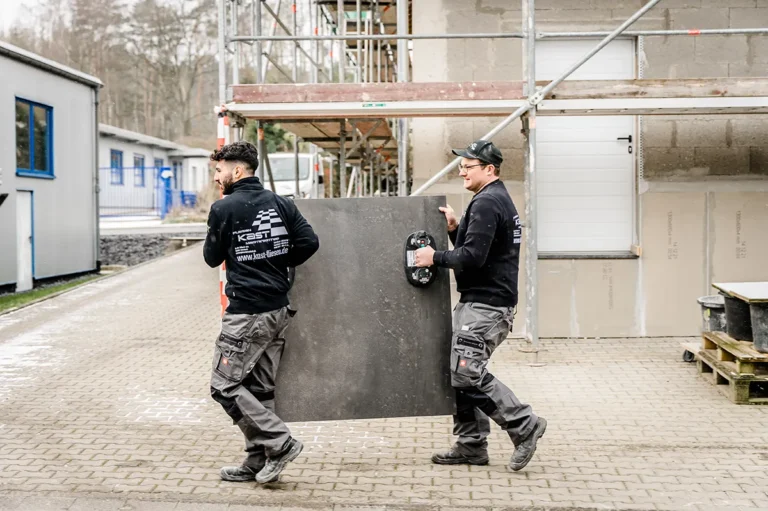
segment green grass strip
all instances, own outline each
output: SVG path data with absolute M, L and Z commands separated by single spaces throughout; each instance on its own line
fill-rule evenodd
M 88 275 L 67 282 L 43 287 L 24 292 L 0 295 L 0 312 L 19 307 L 48 296 L 77 287 L 95 279 L 100 277 L 100 275 Z

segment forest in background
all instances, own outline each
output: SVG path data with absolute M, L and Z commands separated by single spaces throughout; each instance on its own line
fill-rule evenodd
M 29 0 L 13 27 L 0 34 L 0 39 L 101 79 L 106 84 L 100 95 L 100 122 L 195 147 L 213 147 L 216 139 L 216 122 L 213 107 L 218 101 L 217 12 L 216 0 Z M 292 150 L 292 137 L 276 126 L 269 126 L 265 134 L 269 151 Z M 252 58 L 243 58 L 240 75 L 245 78 L 255 74 Z M 284 63 L 284 45 L 275 45 L 273 57 Z M 272 66 L 267 77 L 268 82 L 281 81 Z M 255 130 L 248 129 L 248 138 L 255 136 Z M 288 58 L 285 67 L 293 65 Z

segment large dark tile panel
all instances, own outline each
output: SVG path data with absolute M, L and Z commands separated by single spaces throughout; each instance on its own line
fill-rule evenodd
M 277 412 L 285 421 L 303 421 L 441 415 L 453 414 L 453 401 L 449 375 L 451 324 L 449 271 L 441 270 L 436 281 L 429 288 L 415 288 L 406 281 L 403 268 L 404 239 L 412 232 L 423 229 L 435 236 L 439 248 L 448 248 L 445 220 L 437 208 L 445 204 L 445 197 L 297 200 L 298 207 L 320 236 L 320 250 L 312 259 L 297 269 L 295 284 L 291 292 L 292 303 L 299 311 L 288 330 L 286 348 L 280 368 L 277 386 Z

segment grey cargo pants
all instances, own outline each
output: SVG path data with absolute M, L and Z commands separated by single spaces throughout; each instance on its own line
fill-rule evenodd
M 211 384 L 211 395 L 224 409 L 245 436 L 245 450 L 247 454 L 243 465 L 259 470 L 264 466 L 267 457 L 279 453 L 284 445 L 291 437 L 288 427 L 275 413 L 274 406 L 275 381 L 279 364 L 285 345 L 284 333 L 295 311 L 285 307 L 271 312 L 251 315 L 225 313 L 222 319 L 222 328 L 214 350 Z
M 459 437 L 453 449 L 467 456 L 487 456 L 487 438 L 490 433 L 489 416 L 509 435 L 515 445 L 527 437 L 538 420 L 529 405 L 521 403 L 511 390 L 486 370 L 486 366 L 492 354 L 505 339 L 512 325 L 513 309 L 494 307 L 479 303 L 458 303 L 454 311 L 451 362 L 451 381 L 456 394 L 456 413 L 454 417 L 454 434 Z

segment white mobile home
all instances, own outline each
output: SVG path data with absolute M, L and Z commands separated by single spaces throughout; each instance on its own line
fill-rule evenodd
M 0 41 L 0 164 L 0 286 L 14 286 L 18 291 L 31 289 L 37 280 L 97 270 L 98 248 L 97 147 L 98 139 L 97 116 L 98 92 L 102 84 L 98 79 Z

